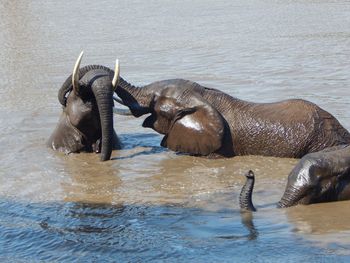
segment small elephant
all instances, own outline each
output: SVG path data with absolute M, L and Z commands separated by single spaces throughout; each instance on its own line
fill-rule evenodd
M 319 152 L 311 153 L 304 156 L 293 169 L 289 175 L 287 185 L 284 193 L 281 199 L 278 203 L 277 207 L 288 207 L 300 204 L 306 205 L 314 203 L 338 201 L 350 199 L 350 145 L 341 145 L 343 146 L 332 147 Z M 252 193 L 254 185 L 254 173 L 250 170 L 246 175 L 247 180 L 241 191 L 240 198 L 240 207 L 244 210 L 254 211 L 256 210 L 252 202 Z
M 230 96 L 216 89 L 208 88 L 191 81 L 180 79 L 167 80 L 155 82 L 143 87 L 135 87 L 120 77 L 116 90 L 120 103 L 128 107 L 135 117 L 151 113 L 143 122 L 143 127 L 151 128 L 164 136 L 161 145 L 175 151 L 196 155 L 214 157 L 231 157 L 237 155 L 259 155 L 281 157 L 300 158 L 309 152 L 316 152 L 333 146 L 350 143 L 350 134 L 332 115 L 311 102 L 299 99 L 294 99 L 271 103 L 256 103 L 244 101 Z
M 64 83 L 58 94 L 59 100 L 63 107 L 63 111 L 61 115 L 57 126 L 48 141 L 48 145 L 55 150 L 61 151 L 67 154 L 83 151 L 92 152 L 101 152 L 101 161 L 109 160 L 111 155 L 112 149 L 120 149 L 120 143 L 113 127 L 113 94 L 118 76 L 118 71 L 114 72 L 108 68 L 97 65 L 90 65 L 79 69 L 83 51 L 78 58 L 74 68 L 73 73 Z

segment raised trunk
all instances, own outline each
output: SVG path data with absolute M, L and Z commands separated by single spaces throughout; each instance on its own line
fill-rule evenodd
M 97 104 L 101 123 L 101 130 L 102 134 L 101 143 L 101 161 L 105 161 L 110 159 L 113 146 L 113 136 L 114 132 L 113 127 L 113 91 L 111 85 L 106 86 L 102 84 L 94 83 L 92 87 L 92 90 L 96 99 Z
M 152 88 L 147 86 L 143 87 L 137 87 L 129 83 L 122 78 L 121 77 L 118 83 L 118 86 L 115 91 L 120 99 L 122 100 L 122 104 L 129 107 L 130 110 L 135 117 L 138 117 L 142 115 L 150 112 L 150 107 L 153 97 Z
M 251 171 L 250 171 L 245 175 L 247 180 L 246 181 L 245 185 L 242 188 L 239 199 L 239 202 L 241 210 L 252 211 L 256 211 L 256 210 L 252 202 L 252 194 L 254 186 L 255 178 L 254 173 Z

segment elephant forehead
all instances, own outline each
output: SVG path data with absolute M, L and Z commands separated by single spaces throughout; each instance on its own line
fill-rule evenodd
M 172 98 L 166 97 L 163 96 L 158 99 L 156 104 L 155 107 L 155 111 L 162 115 L 167 116 L 170 118 L 172 118 L 175 114 L 178 109 L 180 109 L 180 106 L 177 102 L 176 104 L 176 100 Z
M 165 112 L 175 112 L 175 108 L 177 108 L 177 105 L 176 104 L 168 103 L 163 103 L 165 104 L 160 104 L 158 108 L 160 111 Z
M 73 94 L 71 96 L 71 93 L 67 100 L 67 105 L 64 111 L 72 117 L 75 116 L 80 116 L 80 117 L 91 113 L 93 111 L 94 105 L 93 101 L 89 100 L 83 101 L 83 99 Z
M 106 71 L 102 69 L 95 69 L 88 71 L 83 77 L 82 75 L 80 80 L 83 84 L 87 85 L 90 84 L 90 85 L 96 80 L 106 76 L 110 77 L 109 73 Z
M 169 88 L 165 89 L 157 99 L 157 105 L 154 106 L 160 110 L 168 111 L 169 112 L 174 109 L 176 110 L 202 105 L 206 104 L 205 103 L 202 97 L 197 93 L 187 88 Z
M 182 104 L 189 103 L 196 103 L 200 100 L 201 96 L 190 87 L 182 86 L 168 85 L 160 94 L 161 97 L 165 97 L 169 99 L 173 99 Z
M 327 173 L 323 168 L 318 162 L 319 160 L 315 158 L 310 158 L 309 156 L 305 156 L 308 158 L 303 158 L 293 170 L 292 173 L 291 171 L 293 185 L 296 187 L 307 187 L 305 186 L 311 187 L 316 186 L 319 181 L 319 179 L 323 176 L 324 172 L 326 175 Z

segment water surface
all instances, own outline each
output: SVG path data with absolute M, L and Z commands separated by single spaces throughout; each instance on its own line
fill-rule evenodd
M 111 161 L 102 163 L 96 154 L 79 154 L 66 156 L 46 148 L 45 143 L 56 125 L 61 109 L 57 99 L 57 91 L 71 72 L 77 56 L 81 50 L 86 51 L 82 64 L 101 64 L 113 68 L 116 57 L 121 61 L 121 76 L 137 86 L 159 80 L 179 77 L 192 80 L 206 86 L 220 89 L 233 96 L 250 101 L 270 102 L 290 98 L 303 98 L 316 103 L 337 117 L 346 129 L 350 128 L 349 78 L 350 66 L 350 3 L 344 0 L 284 1 L 273 0 L 221 1 L 95 1 L 10 1 L 5 0 L 0 2 L 0 99 L 0 163 L 0 262 L 73 261 L 191 261 L 195 262 L 240 261 L 250 262 L 349 261 L 350 201 L 276 210 L 275 205 L 283 193 L 287 176 L 298 160 L 252 156 L 215 160 L 179 155 L 160 147 L 161 136 L 140 126 L 144 117 L 137 119 L 115 115 L 115 128 L 124 145 L 123 150 L 113 152 Z M 238 208 L 238 195 L 243 182 L 243 174 L 251 168 L 257 176 L 254 200 L 259 211 L 252 218 L 242 217 Z

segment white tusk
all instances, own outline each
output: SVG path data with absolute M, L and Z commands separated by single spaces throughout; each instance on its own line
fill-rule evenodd
M 79 70 L 82 57 L 84 52 L 82 50 L 76 62 L 73 70 L 72 79 L 73 90 L 76 92 L 80 91 L 79 90 L 79 78 L 80 78 L 79 74 Z
M 117 86 L 119 81 L 119 72 L 120 74 L 119 70 L 120 72 L 119 67 L 119 61 L 120 60 L 116 59 L 115 70 L 114 76 L 112 81 L 112 85 L 115 90 Z

